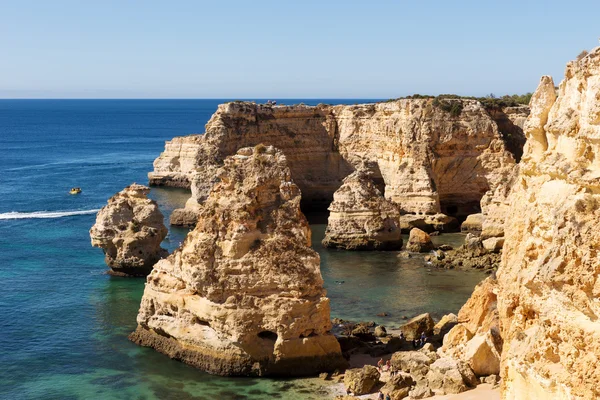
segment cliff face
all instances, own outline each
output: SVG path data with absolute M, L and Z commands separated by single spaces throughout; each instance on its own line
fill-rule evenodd
M 344 179 L 342 186 L 335 192 L 334 199 L 329 208 L 330 213 L 323 243 L 326 247 L 339 248 L 350 250 L 399 250 L 403 243 L 398 222 L 399 213 L 397 207 L 392 203 L 384 199 L 383 195 L 376 187 L 369 174 L 361 168 Z
M 581 60 L 568 63 L 557 97 L 551 77 L 543 77 L 531 103 L 532 112 L 526 124 L 527 143 L 517 179 L 510 200 L 511 211 L 506 222 L 505 244 L 501 268 L 498 273 L 498 305 L 504 345 L 502 365 L 504 399 L 600 399 L 600 304 L 597 300 L 600 296 L 600 263 L 598 258 L 600 215 L 600 67 L 600 47 Z
M 201 135 L 190 135 L 183 137 L 176 137 L 165 143 L 165 150 L 154 162 L 154 170 L 148 174 L 150 185 L 189 188 L 191 184 L 191 178 L 196 166 L 203 155 L 201 152 Z
M 151 179 L 171 168 L 173 180 L 179 181 L 178 175 L 186 175 L 191 182 L 193 195 L 186 207 L 186 211 L 175 213 L 175 222 L 191 218 L 197 211 L 197 205 L 206 198 L 215 169 L 221 165 L 225 157 L 234 153 L 237 149 L 262 143 L 278 147 L 286 154 L 294 180 L 302 191 L 305 204 L 327 206 L 344 178 L 360 164 L 365 162 L 372 166 L 371 172 L 376 182 L 383 190 L 385 198 L 396 203 L 404 213 L 443 213 L 464 216 L 478 210 L 481 196 L 497 184 L 496 170 L 515 163 L 503 140 L 496 123 L 477 100 L 446 100 L 449 104 L 457 103 L 461 111 L 458 115 L 446 111 L 429 99 L 406 99 L 382 103 L 347 106 L 270 106 L 239 102 L 221 104 L 205 128 L 206 132 L 202 137 L 191 136 L 188 145 L 198 147 L 194 154 L 198 155 L 194 172 L 177 172 L 175 157 L 166 151 L 155 161 L 156 171 L 150 174 Z
M 160 259 L 167 256 L 167 251 L 159 246 L 168 233 L 163 221 L 163 216 L 157 206 L 156 202 L 147 198 L 150 189 L 142 185 L 132 184 L 109 199 L 107 204 L 97 214 L 96 222 L 90 231 L 91 242 L 92 246 L 102 248 L 105 254 L 105 262 L 111 269 L 111 273 L 115 275 L 136 276 L 146 276 L 151 270 L 153 265 Z
M 292 181 L 286 158 L 280 150 L 260 145 L 253 148 L 244 148 L 226 159 L 218 174 L 219 181 L 200 208 L 198 223 L 186 238 L 183 245 L 168 258 L 158 262 L 148 277 L 137 320 L 138 328 L 131 336 L 132 340 L 215 374 L 228 375 L 303 375 L 332 370 L 345 366 L 339 344 L 331 332 L 329 300 L 325 295 L 318 254 L 310 248 L 310 232 L 308 224 L 300 209 L 300 191 Z

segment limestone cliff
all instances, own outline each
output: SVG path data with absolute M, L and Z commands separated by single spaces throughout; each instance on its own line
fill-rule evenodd
M 300 210 L 301 191 L 292 181 L 286 158 L 280 150 L 259 145 L 254 148 L 244 148 L 224 160 L 224 165 L 218 172 L 218 181 L 199 210 L 199 218 L 195 229 L 189 233 L 182 246 L 169 257 L 157 263 L 148 277 L 137 320 L 138 328 L 131 336 L 132 340 L 214 374 L 229 375 L 304 375 L 333 370 L 345 365 L 337 339 L 331 334 L 330 309 L 323 285 L 318 254 L 310 248 L 310 230 L 306 219 Z
M 342 185 L 334 194 L 334 199 L 329 208 L 330 213 L 323 243 L 326 247 L 339 248 L 350 250 L 399 250 L 402 246 L 401 232 L 398 223 L 399 212 L 396 205 L 385 199 L 372 180 L 369 174 L 363 169 L 359 169 L 344 179 Z
M 145 276 L 151 271 L 153 265 L 160 259 L 167 256 L 167 251 L 159 246 L 168 233 L 163 221 L 164 218 L 155 201 L 147 198 L 150 189 L 144 185 L 132 184 L 109 199 L 108 204 L 99 211 L 95 223 L 90 232 L 92 246 L 102 248 L 105 254 L 105 262 L 111 269 L 111 273 L 116 275 Z
M 510 200 L 510 212 L 507 218 L 502 264 L 498 274 L 498 303 L 504 348 L 502 357 L 503 399 L 600 399 L 600 307 L 599 250 L 600 201 L 600 47 L 580 60 L 570 62 L 556 96 L 552 79 L 544 76 L 531 102 L 532 113 L 526 124 L 527 143 L 517 179 Z
M 204 156 L 201 151 L 199 144 L 202 140 L 200 135 L 190 135 L 183 137 L 176 137 L 165 143 L 165 150 L 154 162 L 154 170 L 148 174 L 150 185 L 178 187 L 189 188 L 191 183 L 191 177 L 200 158 Z
M 326 207 L 332 200 L 333 194 L 341 185 L 343 179 L 363 163 L 370 164 L 375 183 L 381 188 L 385 198 L 397 204 L 403 213 L 416 214 L 434 214 L 441 213 L 463 216 L 478 211 L 481 197 L 489 190 L 494 190 L 501 178 L 496 170 L 514 166 L 515 162 L 495 121 L 477 100 L 453 99 L 444 101 L 457 104 L 460 113 L 454 114 L 437 105 L 432 99 L 402 99 L 383 103 L 354 105 L 282 106 L 263 105 L 245 102 L 233 102 L 220 105 L 206 126 L 206 133 L 200 137 L 192 136 L 187 143 L 196 150 L 186 150 L 186 154 L 203 155 L 197 157 L 194 172 L 177 172 L 177 151 L 166 151 L 155 161 L 155 172 L 150 174 L 151 180 L 161 175 L 166 184 L 168 173 L 176 181 L 183 181 L 177 176 L 184 175 L 191 181 L 193 195 L 183 212 L 179 211 L 174 214 L 174 223 L 194 223 L 194 216 L 210 189 L 215 169 L 222 165 L 223 159 L 241 147 L 252 146 L 262 143 L 280 148 L 288 159 L 292 176 L 302 191 L 305 204 Z

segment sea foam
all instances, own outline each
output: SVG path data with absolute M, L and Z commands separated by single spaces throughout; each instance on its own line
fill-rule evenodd
M 86 210 L 64 211 L 46 211 L 24 212 L 14 212 L 0 213 L 0 220 L 24 219 L 39 218 L 43 219 L 48 218 L 59 218 L 80 215 L 92 214 L 97 213 L 100 209 L 94 209 L 92 210 Z

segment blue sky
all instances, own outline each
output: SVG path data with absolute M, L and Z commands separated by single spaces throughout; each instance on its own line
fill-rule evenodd
M 557 83 L 562 79 L 565 64 L 582 50 L 597 47 L 600 34 L 600 1 L 509 0 L 401 1 L 285 1 L 218 1 L 133 1 L 0 0 L 0 98 L 391 98 L 416 93 L 426 94 L 455 93 L 463 95 L 509 94 L 533 91 L 543 73 L 552 75 Z

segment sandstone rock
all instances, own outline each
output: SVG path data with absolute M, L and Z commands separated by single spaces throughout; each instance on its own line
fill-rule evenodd
M 385 337 L 387 336 L 387 332 L 384 326 L 378 326 L 375 328 L 374 335 L 377 337 Z
M 496 253 L 500 252 L 503 246 L 504 242 L 504 238 L 502 237 L 494 237 L 483 240 L 482 243 L 484 249 L 490 252 Z
M 431 353 L 435 353 L 435 349 L 432 343 L 425 343 L 421 349 L 419 351 L 426 353 L 426 354 Z
M 468 215 L 464 222 L 461 225 L 461 231 L 468 233 L 481 233 L 483 221 L 483 214 L 478 213 L 474 214 Z
M 406 341 L 396 336 L 392 336 L 388 341 L 385 346 L 385 350 L 387 354 L 396 352 L 400 350 L 407 345 Z
M 318 254 L 310 248 L 310 228 L 300 209 L 300 191 L 291 179 L 285 156 L 273 147 L 258 147 L 240 149 L 235 156 L 227 158 L 218 175 L 221 182 L 214 186 L 202 207 L 197 225 L 188 235 L 182 246 L 169 257 L 158 262 L 148 277 L 137 320 L 139 326 L 129 338 L 138 344 L 151 347 L 172 357 L 214 374 L 228 375 L 311 375 L 345 367 L 338 342 L 331 332 L 329 300 L 326 296 L 320 271 Z
M 501 367 L 503 398 L 508 400 L 525 398 L 590 400 L 600 398 L 600 325 L 597 318 L 600 313 L 600 264 L 598 260 L 600 213 L 600 167 L 598 163 L 600 149 L 600 48 L 596 48 L 588 55 L 567 65 L 564 79 L 559 86 L 557 98 L 551 77 L 543 77 L 531 101 L 532 113 L 526 124 L 527 143 L 517 181 L 510 197 L 511 211 L 506 221 L 502 264 L 498 272 L 498 306 L 504 343 Z
M 369 327 L 363 324 L 358 324 L 352 329 L 351 334 L 352 335 L 357 337 L 364 341 L 374 341 L 376 335 L 373 334 L 369 328 Z
M 430 388 L 427 385 L 427 380 L 422 380 L 423 384 L 417 384 L 409 393 L 410 400 L 411 399 L 422 399 L 426 398 L 431 397 L 434 395 Z
M 433 99 L 403 99 L 396 101 L 372 104 L 309 107 L 304 105 L 274 107 L 246 102 L 232 102 L 220 105 L 207 125 L 205 134 L 174 140 L 168 143 L 165 152 L 155 161 L 155 172 L 150 174 L 151 182 L 178 185 L 185 180 L 192 182 L 193 196 L 185 207 L 195 212 L 208 194 L 215 167 L 220 167 L 226 157 L 235 153 L 238 148 L 261 144 L 277 146 L 286 154 L 294 180 L 302 190 L 305 206 L 327 206 L 344 178 L 363 162 L 370 162 L 376 183 L 382 187 L 385 198 L 399 205 L 402 213 L 429 215 L 440 213 L 465 216 L 478 207 L 483 193 L 497 186 L 499 179 L 495 171 L 500 167 L 515 163 L 497 123 L 477 100 L 450 100 L 461 104 L 462 110 L 459 116 L 454 116 L 434 105 Z M 189 166 L 188 160 L 196 160 L 193 168 Z
M 420 338 L 422 332 L 429 336 L 433 333 L 433 329 L 435 324 L 429 313 L 425 313 L 415 317 L 411 319 L 400 327 L 400 329 L 407 340 L 412 340 Z
M 417 228 L 413 228 L 410 232 L 409 239 L 406 248 L 408 251 L 415 252 L 428 252 L 434 249 L 434 247 L 430 237 L 427 233 Z
M 431 227 L 431 231 L 446 232 L 456 232 L 460 230 L 460 225 L 458 221 L 455 217 L 449 216 L 442 213 L 438 213 L 433 215 L 424 215 L 424 222 L 427 226 Z
M 433 330 L 434 334 L 439 334 L 444 335 L 458 323 L 458 318 L 455 314 L 452 313 L 445 315 L 441 318 L 439 322 L 435 324 Z
M 159 260 L 168 255 L 167 251 L 159 246 L 168 233 L 163 221 L 164 218 L 155 201 L 147 198 L 150 188 L 134 183 L 112 197 L 108 200 L 108 204 L 99 211 L 96 218 L 96 222 L 90 231 L 91 243 L 93 247 L 100 247 L 104 251 L 106 264 L 111 268 L 110 274 L 128 276 L 145 276 L 151 271 L 154 264 Z
M 392 203 L 384 198 L 382 193 L 378 189 L 367 171 L 361 168 L 344 179 L 341 187 L 335 192 L 333 201 L 329 207 L 330 212 L 323 245 L 327 247 L 338 248 L 349 250 L 399 250 L 402 246 L 401 232 L 397 222 L 399 215 L 397 207 Z
M 476 335 L 467 343 L 464 352 L 464 356 L 462 359 L 466 361 L 474 372 L 476 376 L 484 376 L 492 374 L 499 374 L 500 370 L 500 351 L 502 350 L 497 347 L 497 341 L 489 331 L 485 333 Z
M 438 395 L 455 394 L 463 392 L 471 387 L 475 387 L 478 383 L 477 379 L 466 363 L 448 358 L 440 358 L 430 365 L 430 369 L 426 376 L 429 386 L 434 393 Z
M 492 385 L 496 385 L 500 380 L 499 376 L 495 374 L 487 376 L 483 379 L 483 383 L 489 384 Z
M 473 335 L 479 332 L 487 332 L 491 330 L 499 331 L 499 325 L 497 305 L 497 281 L 490 276 L 475 287 L 474 292 L 460 310 L 458 314 L 458 321 Z
M 390 396 L 392 400 L 400 400 L 408 396 L 409 391 L 414 383 L 414 381 L 410 375 L 405 373 L 400 372 L 390 378 L 382 388 L 381 391 L 382 393 Z
M 433 357 L 429 354 L 418 351 L 400 351 L 392 354 L 391 363 L 392 367 L 399 371 L 403 371 L 410 374 L 415 380 L 426 375 L 429 369 L 429 365 L 435 361 L 436 357 Z
M 148 174 L 150 185 L 190 188 L 191 178 L 199 161 L 198 159 L 201 155 L 201 149 L 202 135 L 190 135 L 183 137 L 176 137 L 165 143 L 165 150 L 154 162 L 154 170 Z
M 443 338 L 443 351 L 446 352 L 453 348 L 466 344 L 474 335 L 466 328 L 464 324 L 458 324 L 451 329 Z
M 362 368 L 348 369 L 345 374 L 344 381 L 344 386 L 356 395 L 362 395 L 371 393 L 376 384 L 379 382 L 380 374 L 376 367 L 370 365 L 366 365 Z

